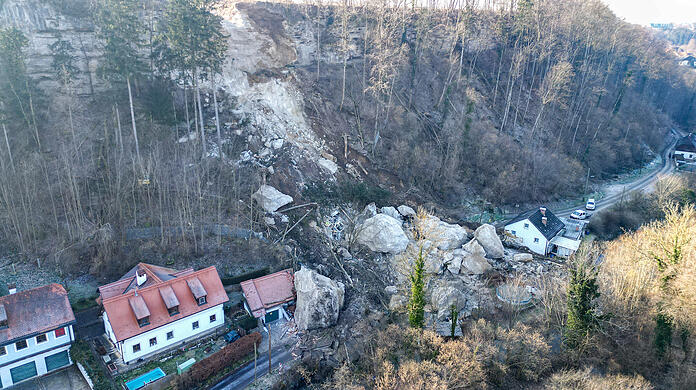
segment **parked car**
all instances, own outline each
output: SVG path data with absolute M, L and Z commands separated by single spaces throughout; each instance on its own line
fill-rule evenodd
M 240 336 L 237 331 L 233 330 L 225 334 L 224 338 L 227 343 L 231 343 L 235 341 L 240 338 Z
M 596 206 L 595 199 L 593 198 L 589 198 L 585 206 L 586 210 L 595 210 Z
M 587 218 L 588 216 L 587 212 L 583 210 L 577 209 L 579 210 L 575 210 L 570 216 L 570 218 L 581 220 L 583 220 Z

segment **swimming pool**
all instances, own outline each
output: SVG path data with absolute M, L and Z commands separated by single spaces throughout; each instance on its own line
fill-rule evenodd
M 166 376 L 162 369 L 159 367 L 155 369 L 132 380 L 126 383 L 126 387 L 130 390 L 135 390 L 139 389 L 143 387 L 147 384 L 155 381 Z

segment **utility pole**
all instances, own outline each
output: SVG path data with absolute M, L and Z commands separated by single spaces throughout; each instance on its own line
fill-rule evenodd
M 257 377 L 257 344 L 255 340 L 254 345 L 254 383 L 256 383 Z
M 590 169 L 588 166 L 588 171 L 587 173 L 586 180 L 583 193 L 583 201 L 585 201 L 587 196 L 587 190 L 590 174 Z
M 268 361 L 269 367 L 269 374 L 271 374 L 272 368 L 272 357 L 271 338 L 271 327 L 269 323 L 268 326 L 268 344 L 269 342 L 268 346 L 269 362 Z

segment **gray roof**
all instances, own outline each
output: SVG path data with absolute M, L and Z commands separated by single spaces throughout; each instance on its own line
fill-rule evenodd
M 681 138 L 677 143 L 675 147 L 675 151 L 696 152 L 696 134 L 692 133 L 686 136 Z
M 556 236 L 566 225 L 547 208 L 545 214 L 547 218 L 547 223 L 543 225 L 542 218 L 543 216 L 540 209 L 546 206 L 541 206 L 538 208 L 529 210 L 520 214 L 508 222 L 506 226 L 523 220 L 527 220 L 538 229 L 547 240 L 549 240 Z

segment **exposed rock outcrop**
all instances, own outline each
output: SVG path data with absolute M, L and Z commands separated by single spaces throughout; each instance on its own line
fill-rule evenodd
M 312 270 L 303 267 L 301 270 L 295 273 L 295 280 L 294 282 L 297 295 L 297 303 L 295 315 L 295 322 L 299 330 L 305 330 L 321 328 L 335 325 L 344 302 L 345 287 L 342 283 L 334 281 Z
M 450 280 L 434 288 L 431 295 L 432 310 L 437 312 L 437 319 L 441 321 L 444 320 L 450 316 L 452 306 L 454 306 L 458 312 L 466 306 L 468 298 L 466 292 L 467 292 L 460 280 Z
M 504 249 L 501 241 L 496 232 L 496 228 L 489 224 L 485 224 L 477 228 L 474 234 L 474 236 L 479 243 L 485 250 L 487 257 L 497 259 L 504 257 Z
M 367 246 L 371 251 L 398 254 L 402 252 L 407 248 L 409 241 L 401 226 L 401 223 L 395 219 L 385 214 L 378 214 L 366 220 L 358 227 L 357 238 L 357 243 Z
M 252 195 L 252 198 L 267 212 L 274 212 L 283 206 L 293 202 L 293 198 L 291 196 L 284 194 L 273 187 L 268 185 L 262 185 L 257 192 Z

